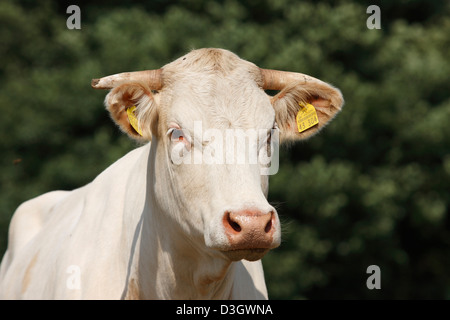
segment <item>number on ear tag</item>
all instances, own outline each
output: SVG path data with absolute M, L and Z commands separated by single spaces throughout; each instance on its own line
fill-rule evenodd
M 319 123 L 316 111 L 313 105 L 306 103 L 302 103 L 301 101 L 299 104 L 300 108 L 297 114 L 296 119 L 298 130 L 299 133 L 304 131 L 314 126 Z

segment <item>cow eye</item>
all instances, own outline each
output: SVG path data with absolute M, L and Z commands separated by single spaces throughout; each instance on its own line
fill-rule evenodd
M 272 134 L 272 130 L 268 130 L 266 141 L 265 147 L 266 149 L 267 155 L 271 156 L 271 146 Z
M 269 130 L 268 132 L 266 141 L 267 145 L 269 145 L 270 147 L 272 136 L 272 130 Z
M 182 129 L 178 128 L 170 128 L 167 133 L 170 138 L 171 141 L 175 143 L 179 142 L 183 142 L 186 146 L 190 144 L 190 139 L 189 134 Z
M 272 155 L 274 145 L 272 144 L 273 142 L 277 143 L 279 141 L 276 141 L 278 139 L 279 135 L 279 129 L 276 123 L 275 123 L 272 129 L 268 131 L 266 143 L 267 153 L 268 155 Z M 276 140 L 272 140 L 275 139 L 277 139 Z
M 183 131 L 180 129 L 173 129 L 173 130 L 170 137 L 172 142 L 182 142 L 186 139 L 185 138 Z
M 271 130 L 268 131 L 268 134 L 267 143 L 270 145 L 274 136 L 277 137 L 279 133 L 279 129 L 277 124 L 275 122 Z

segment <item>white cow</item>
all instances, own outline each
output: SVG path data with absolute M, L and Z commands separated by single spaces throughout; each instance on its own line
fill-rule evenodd
M 2 261 L 0 272 L 0 298 L 19 299 L 259 299 L 268 297 L 260 258 L 269 250 L 280 245 L 280 225 L 276 210 L 267 202 L 268 178 L 260 169 L 268 164 L 250 163 L 247 154 L 240 163 L 232 160 L 250 150 L 259 151 L 266 148 L 273 132 L 279 132 L 281 141 L 294 141 L 308 138 L 317 132 L 338 113 L 344 102 L 339 90 L 319 80 L 303 74 L 262 69 L 228 51 L 219 49 L 202 49 L 193 51 L 160 69 L 119 74 L 92 81 L 93 88 L 112 89 L 104 101 L 114 121 L 129 135 L 138 140 L 150 142 L 131 152 L 113 164 L 87 185 L 72 191 L 55 191 L 25 202 L 15 212 L 10 225 L 8 248 Z M 249 141 L 245 148 L 237 144 L 226 151 L 227 161 L 222 163 L 203 161 L 208 145 L 226 136 L 227 130 L 238 130 Z M 297 115 L 311 104 L 319 122 L 305 131 Z M 250 142 L 250 131 L 257 129 L 259 136 L 256 143 Z M 266 95 L 265 89 L 281 91 L 274 96 Z M 201 134 L 209 129 L 217 135 Z

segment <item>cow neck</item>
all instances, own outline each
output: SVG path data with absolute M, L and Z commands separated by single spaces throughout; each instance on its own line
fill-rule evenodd
M 148 156 L 148 167 L 146 199 L 143 213 L 138 224 L 140 231 L 139 242 L 136 248 L 135 271 L 133 275 L 129 277 L 128 282 L 129 286 L 124 298 L 157 299 L 227 299 L 231 297 L 232 286 L 235 275 L 235 264 L 216 251 L 205 248 L 203 241 L 194 238 L 183 231 L 178 222 L 173 219 L 174 215 L 162 208 L 155 199 L 154 188 L 154 182 L 158 174 L 155 170 L 156 153 L 154 149 L 157 145 L 157 141 L 153 141 Z
M 179 228 L 175 221 L 170 220 L 168 213 L 155 210 L 151 218 L 143 220 L 143 224 L 139 270 L 141 271 L 142 280 L 151 286 L 143 286 L 142 298 L 185 299 L 225 299 L 230 297 L 234 275 L 234 268 L 231 262 L 217 253 L 208 251 L 200 246 Z M 154 223 L 156 216 L 158 223 Z M 157 288 L 156 293 L 153 288 Z

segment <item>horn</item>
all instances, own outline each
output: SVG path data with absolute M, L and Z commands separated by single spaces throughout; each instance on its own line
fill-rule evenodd
M 108 76 L 98 79 L 92 79 L 91 84 L 92 88 L 97 89 L 110 89 L 127 82 L 135 81 L 144 82 L 148 84 L 151 89 L 156 90 L 160 90 L 162 87 L 162 81 L 161 77 L 162 69 L 158 69 L 156 70 L 151 70 L 131 72 L 126 72 L 112 75 Z
M 265 69 L 259 68 L 263 79 L 263 89 L 268 90 L 281 90 L 290 83 L 295 82 L 301 82 L 305 83 L 310 82 L 320 83 L 323 84 L 324 82 L 320 80 L 305 74 L 299 73 L 282 71 L 269 69 Z

